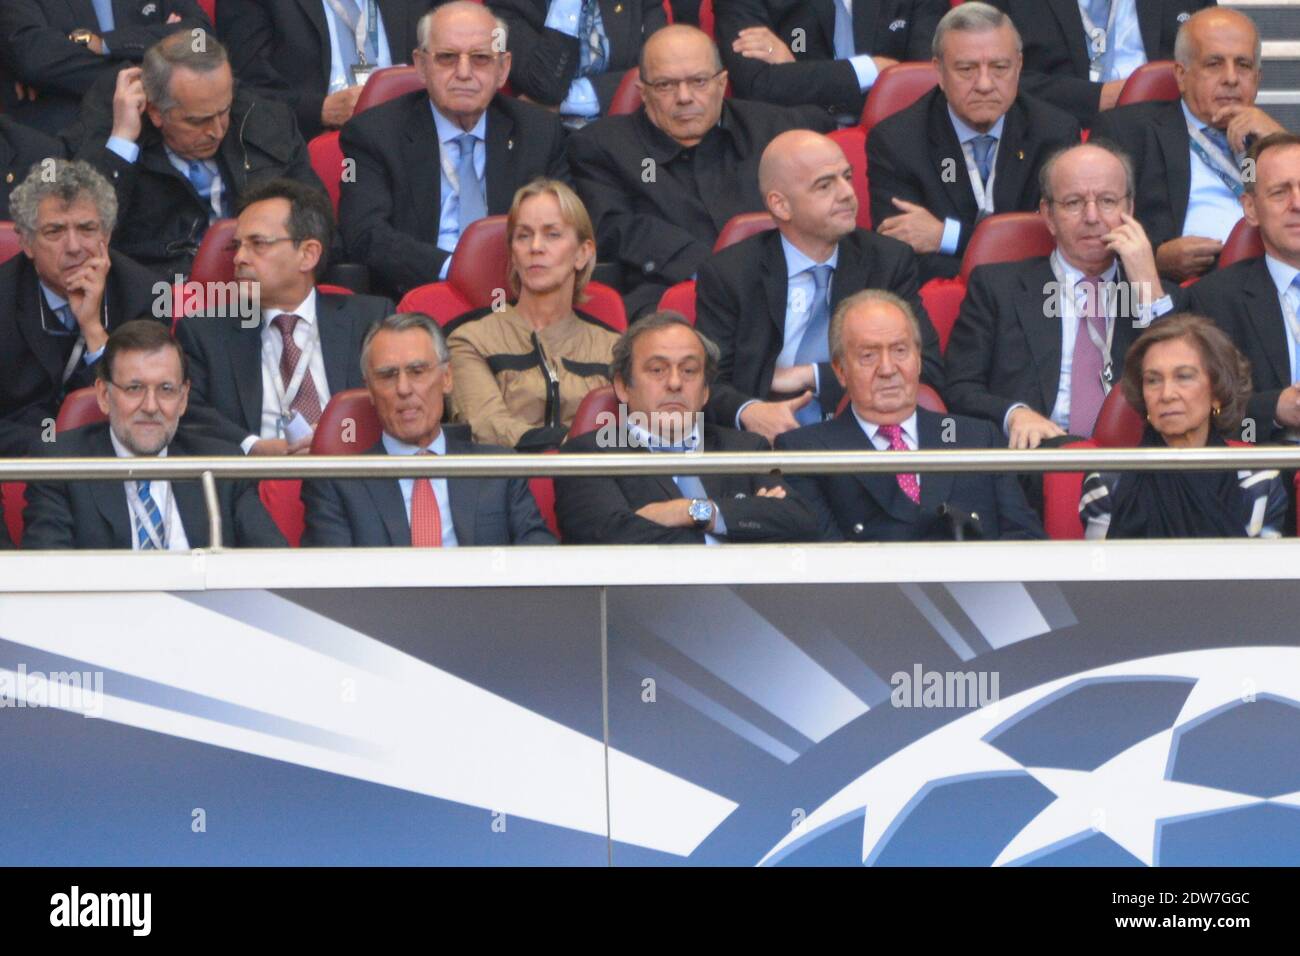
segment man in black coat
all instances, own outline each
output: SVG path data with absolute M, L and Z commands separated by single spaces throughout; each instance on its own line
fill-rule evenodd
M 165 326 L 149 321 L 132 321 L 113 331 L 94 383 L 100 407 L 109 421 L 63 432 L 42 453 L 65 458 L 93 457 L 226 456 L 238 453 L 234 446 L 177 428 L 189 393 L 183 353 Z M 53 481 L 28 483 L 23 549 L 113 549 L 185 551 L 210 546 L 209 521 L 200 481 L 129 480 L 125 481 Z M 256 481 L 219 481 L 217 485 L 225 547 L 283 547 L 287 544 L 260 501 Z
M 0 457 L 27 455 L 53 433 L 53 424 L 66 393 L 90 385 L 110 332 L 128 320 L 150 316 L 164 322 L 169 314 L 170 294 L 159 298 L 152 274 L 126 256 L 108 250 L 116 209 L 113 191 L 100 175 L 85 163 L 57 160 L 48 179 L 37 167 L 11 195 L 11 204 L 23 252 L 0 267 L 0 371 Z
M 923 326 L 924 381 L 937 389 L 943 388 L 943 367 L 937 335 L 920 302 L 916 258 L 905 244 L 855 227 L 858 204 L 852 185 L 852 169 L 838 144 L 821 134 L 798 129 L 776 137 L 764 152 L 758 176 L 767 207 L 778 226 L 717 253 L 701 266 L 697 286 L 697 325 L 722 351 L 718 379 L 712 386 L 708 409 L 710 422 L 757 432 L 770 442 L 779 433 L 834 415 L 843 392 L 830 367 L 828 330 L 830 315 L 837 303 L 862 288 L 885 288 L 908 300 Z
M 261 99 L 235 86 L 225 50 L 212 36 L 197 50 L 188 37 L 177 35 L 149 49 L 142 68 L 129 67 L 106 79 L 87 97 L 82 124 L 71 134 L 78 158 L 91 162 L 112 182 L 118 195 L 120 225 L 113 244 L 168 279 L 188 274 L 193 257 L 211 222 L 232 216 L 242 194 L 258 181 L 286 176 L 324 192 L 289 108 L 281 102 Z
M 511 82 L 514 93 L 558 111 L 566 124 L 578 127 L 606 113 L 626 71 L 637 66 L 643 40 L 668 23 L 660 0 L 493 0 L 487 5 L 508 24 L 508 46 L 513 58 Z
M 814 104 L 855 123 L 879 71 L 898 62 L 928 59 L 935 27 L 948 6 L 946 0 L 853 0 L 850 13 L 840 0 L 716 0 L 716 35 L 737 96 L 786 105 Z
M 328 198 L 292 180 L 269 180 L 246 193 L 235 233 L 234 271 L 236 280 L 257 289 L 258 314 L 186 316 L 177 326 L 177 336 L 189 360 L 191 387 L 186 423 L 199 426 L 252 454 L 307 453 L 312 433 L 331 394 L 363 385 L 360 363 L 361 346 L 369 327 L 394 311 L 391 300 L 373 296 L 328 294 L 315 287 L 328 257 L 334 223 Z
M 472 3 L 455 3 L 436 8 L 427 21 L 425 41 L 415 52 L 416 65 L 422 72 L 427 90 L 408 94 L 357 116 L 344 127 L 339 142 L 346 157 L 355 163 L 354 175 L 343 177 L 340 199 L 340 220 L 349 255 L 367 265 L 379 290 L 398 298 L 413 287 L 445 278 L 460 234 L 476 219 L 507 213 L 517 189 L 540 176 L 569 179 L 563 151 L 563 128 L 554 114 L 498 93 L 511 70 L 511 53 L 497 51 L 496 20 L 486 8 Z
M 711 39 L 694 27 L 675 25 L 657 32 L 644 46 L 640 83 L 645 106 L 633 114 L 606 118 L 570 136 L 569 153 L 577 188 L 594 221 L 599 261 L 616 263 L 624 270 L 623 287 L 629 315 L 635 316 L 654 308 L 667 286 L 691 278 L 710 254 L 721 228 L 735 215 L 764 208 L 756 177 L 761 152 L 777 134 L 804 126 L 826 131 L 833 125 L 823 113 L 724 98 L 727 77 Z
M 452 478 L 319 479 L 304 481 L 305 546 L 427 547 L 541 545 L 555 544 L 524 478 Z M 362 347 L 366 386 L 383 430 L 380 441 L 362 453 L 369 455 L 448 455 L 509 454 L 508 449 L 472 443 L 467 429 L 441 427 L 443 407 L 453 385 L 446 344 L 436 324 L 422 313 L 393 314 L 373 326 Z
M 907 303 L 887 291 L 865 290 L 843 301 L 836 310 L 830 333 L 834 369 L 850 397 L 850 406 L 836 418 L 779 435 L 776 445 L 782 451 L 872 451 L 995 448 L 1002 443 L 990 423 L 959 416 L 938 414 L 916 407 L 921 362 L 919 326 Z M 1013 475 L 1006 473 L 926 473 L 920 475 L 879 473 L 792 476 L 789 483 L 817 514 L 823 539 L 837 541 L 917 541 L 977 537 L 992 539 L 1043 539 L 1043 530 Z
M 1136 0 L 1132 5 L 1089 3 L 1094 29 L 1105 34 L 1105 50 L 1094 60 L 1101 45 L 1094 46 L 1085 27 L 1080 0 L 988 0 L 1011 16 L 1024 39 L 1025 71 L 1022 88 L 1073 115 L 1084 126 L 1089 128 L 1100 112 L 1114 107 L 1127 77 L 1144 62 L 1173 59 L 1177 30 L 1195 11 L 1215 5 L 1216 0 Z M 1102 12 L 1114 7 L 1113 22 L 1101 22 Z
M 944 16 L 935 35 L 935 65 L 940 77 L 939 87 L 921 97 L 918 102 L 879 123 L 869 133 L 867 148 L 872 220 L 879 232 L 908 243 L 921 257 L 921 281 L 958 274 L 960 260 L 978 221 L 988 214 L 1037 209 L 1039 194 L 1037 177 L 1040 164 L 1053 150 L 1079 141 L 1080 127 L 1069 115 L 1036 98 L 1018 93 L 1021 61 L 1019 37 L 1009 17 L 984 3 L 973 2 L 960 5 Z
M 1296 199 L 1300 181 L 1300 137 L 1286 132 L 1262 139 L 1254 146 L 1255 178 L 1247 182 L 1242 201 L 1247 220 L 1258 227 L 1266 254 L 1214 271 L 1187 289 L 1187 310 L 1210 316 L 1250 361 L 1254 392 L 1247 406 L 1245 426 L 1255 441 L 1300 441 L 1300 350 L 1295 330 L 1300 323 L 1300 261 L 1300 202 Z
M 1241 216 L 1239 197 L 1244 190 L 1241 167 L 1249 142 L 1282 130 L 1282 126 L 1255 105 L 1259 82 L 1259 35 L 1251 19 L 1236 10 L 1212 8 L 1196 13 L 1180 30 L 1177 51 L 1184 61 L 1174 64 L 1182 98 L 1172 102 L 1138 103 L 1101 114 L 1091 132 L 1092 138 L 1109 138 L 1131 154 L 1138 173 L 1135 210 L 1153 244 L 1160 273 L 1176 282 L 1200 275 L 1213 268 L 1222 245 Z
M 231 53 L 233 70 L 238 78 L 263 94 L 287 101 L 292 106 L 302 135 L 308 140 L 327 128 L 339 128 L 350 118 L 364 83 L 358 83 L 350 68 L 360 62 L 356 54 L 366 55 L 366 64 L 378 68 L 407 63 L 417 43 L 417 22 L 441 0 L 380 0 L 375 6 L 378 19 L 370 52 L 358 49 L 354 35 L 358 22 L 341 18 L 330 3 L 319 0 L 221 0 L 217 8 L 217 30 Z M 367 9 L 365 0 L 355 5 L 358 14 Z M 351 14 L 350 0 L 339 6 Z
M 817 530 L 812 514 L 780 478 L 770 474 L 690 476 L 690 463 L 695 453 L 720 451 L 755 452 L 770 450 L 762 437 L 703 423 L 703 410 L 717 366 L 717 348 L 674 312 L 656 312 L 634 323 L 615 345 L 610 373 L 620 405 L 616 420 L 602 423 L 598 430 L 571 439 L 561 447 L 561 453 L 639 452 L 680 456 L 683 474 L 611 477 L 599 476 L 565 477 L 555 479 L 557 518 L 565 544 L 705 544 L 816 540 Z
M 212 28 L 196 0 L 111 0 L 111 17 L 103 20 L 93 0 L 5 0 L 0 5 L 0 57 L 12 75 L 0 87 L 0 104 L 17 120 L 53 136 L 77 119 L 80 101 L 103 74 L 112 74 L 124 64 L 139 63 L 148 48 L 173 32 Z
M 51 157 L 62 158 L 66 157 L 66 148 L 61 141 L 15 121 L 11 117 L 0 115 L 0 220 L 10 220 L 9 199 L 12 190 L 27 177 L 33 165 L 43 159 Z
M 1050 156 L 1042 169 L 1042 213 L 1057 243 L 1051 256 L 976 267 L 948 344 L 946 400 L 951 411 L 988 420 L 1007 435 L 1010 447 L 1024 449 L 1070 434 L 1082 438 L 1090 436 L 1107 389 L 1119 381 L 1127 348 L 1150 322 L 1171 311 L 1180 297 L 1177 287 L 1160 283 L 1151 247 L 1132 211 L 1132 171 L 1125 158 L 1101 144 L 1087 143 Z

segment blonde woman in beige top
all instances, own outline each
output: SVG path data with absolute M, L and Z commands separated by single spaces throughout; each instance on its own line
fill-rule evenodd
M 617 334 L 599 321 L 574 311 L 595 266 L 596 253 L 591 220 L 580 199 L 562 182 L 538 179 L 516 192 L 508 217 L 507 234 L 510 250 L 509 284 L 518 301 L 499 310 L 478 310 L 456 319 L 448 326 L 456 420 L 470 423 L 475 441 L 531 450 L 558 446 L 588 390 L 608 383 L 609 364 Z

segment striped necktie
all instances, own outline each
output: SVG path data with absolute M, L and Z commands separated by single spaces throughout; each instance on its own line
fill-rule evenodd
M 162 515 L 155 501 L 150 494 L 151 481 L 147 480 L 136 481 L 138 497 L 143 508 L 149 524 L 138 523 L 136 531 L 139 550 L 155 550 L 155 539 L 166 547 L 164 522 Z M 152 528 L 153 536 L 149 535 Z

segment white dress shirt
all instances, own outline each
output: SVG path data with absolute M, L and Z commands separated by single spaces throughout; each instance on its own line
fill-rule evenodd
M 1100 78 L 1099 82 L 1127 79 L 1131 73 L 1148 60 L 1136 11 L 1136 0 L 1111 0 L 1116 5 L 1114 27 L 1107 41 L 1114 46 L 1110 56 L 1110 68 Z M 1081 11 L 1089 6 L 1088 0 L 1078 0 Z M 1095 23 L 1098 28 L 1106 29 L 1107 23 Z M 1085 44 L 1090 43 L 1085 36 Z
M 441 519 L 442 547 L 458 547 L 458 541 L 454 527 L 450 503 L 450 496 L 446 478 L 437 477 L 430 480 L 438 505 Z M 414 455 L 421 451 L 419 447 L 402 442 L 385 432 L 382 436 L 382 443 L 387 453 L 393 456 Z M 408 525 L 411 519 L 411 503 L 415 478 L 400 478 L 398 482 L 402 494 Z M 432 454 L 439 455 L 446 454 L 446 434 L 440 429 L 436 438 L 425 450 Z
M 163 545 L 167 551 L 188 551 L 190 547 L 179 513 L 174 503 L 169 481 L 163 480 L 151 480 L 149 493 L 162 515 L 164 527 Z M 123 492 L 126 498 L 128 513 L 130 517 L 132 550 L 140 551 L 140 521 L 131 501 L 136 498 L 136 481 L 123 482 Z M 109 434 L 116 456 L 120 458 L 137 457 L 122 444 L 110 427 Z M 164 447 L 157 457 L 167 458 L 168 449 Z
M 66 328 L 72 336 L 80 336 L 81 330 L 74 318 L 71 326 L 64 322 L 57 311 L 69 305 L 68 300 L 57 295 L 42 281 L 37 280 L 47 305 L 51 313 L 52 320 L 57 323 L 59 327 Z M 105 346 L 102 346 L 98 349 L 93 351 L 87 350 L 82 354 L 82 363 L 87 366 L 95 364 L 103 354 Z
M 321 0 L 329 33 L 330 57 L 330 76 L 328 90 L 330 94 L 343 90 L 352 84 L 352 77 L 349 68 L 355 64 L 344 64 L 340 53 L 338 35 L 338 30 L 349 30 L 348 26 L 340 21 L 330 4 L 325 0 Z M 377 2 L 374 9 L 377 28 L 377 63 L 371 64 L 381 69 L 393 65 L 380 6 Z M 358 7 L 364 9 L 369 0 L 357 0 Z
M 486 111 L 479 119 L 473 128 L 467 131 L 446 117 L 430 102 L 438 140 L 441 170 L 439 231 L 437 247 L 453 254 L 465 224 L 460 223 L 459 184 L 456 171 L 460 160 L 459 147 L 453 140 L 467 132 L 477 137 L 474 146 L 474 163 L 476 174 L 486 184 Z M 450 254 L 445 261 L 438 278 L 445 279 L 449 271 L 451 260 Z
M 947 110 L 959 143 L 963 146 L 980 135 L 988 135 L 994 137 L 996 141 L 989 154 L 990 182 L 994 181 L 993 172 L 1001 145 L 1005 120 L 1005 113 L 1001 116 L 986 133 L 981 133 L 961 120 L 949 105 Z M 955 255 L 960 242 L 961 228 L 960 220 L 945 217 L 939 252 L 946 255 Z M 970 183 L 973 195 L 975 186 Z
M 263 309 L 259 358 L 262 368 L 262 410 L 260 434 L 247 436 L 240 444 L 246 455 L 258 440 L 265 438 L 272 439 L 279 437 L 277 426 L 281 413 L 276 386 L 277 379 L 281 382 L 279 365 L 283 352 L 283 340 L 279 328 L 271 324 L 276 317 L 286 312 L 298 315 L 301 319 L 294 326 L 293 339 L 300 350 L 305 350 L 308 344 L 317 333 L 317 294 L 314 288 L 297 308 L 291 310 Z M 329 401 L 330 393 L 323 358 L 323 350 L 318 341 L 310 356 L 308 373 L 314 382 L 322 410 Z M 262 357 L 268 347 L 273 365 L 269 365 Z
M 850 404 L 855 420 L 876 449 L 882 451 L 892 450 L 889 439 L 880 434 L 880 425 L 866 421 L 858 413 Z M 919 449 L 919 436 L 916 410 L 910 416 L 900 423 L 902 440 L 909 451 L 915 451 Z M 918 472 L 916 476 L 919 488 L 923 477 Z
M 1190 160 L 1190 180 L 1187 210 L 1180 235 L 1203 237 L 1224 242 L 1243 214 L 1239 200 L 1218 175 L 1195 151 L 1189 148 Z M 1201 130 L 1206 124 L 1197 119 L 1189 110 L 1185 101 L 1179 102 L 1189 127 Z
M 1300 294 L 1292 288 L 1292 284 L 1300 270 L 1270 256 L 1265 255 L 1265 264 L 1276 288 L 1283 315 L 1283 326 L 1288 345 L 1288 358 L 1291 382 L 1300 381 L 1300 365 L 1297 361 L 1297 341 L 1295 333 L 1295 323 L 1300 322 L 1297 312 L 1300 307 Z

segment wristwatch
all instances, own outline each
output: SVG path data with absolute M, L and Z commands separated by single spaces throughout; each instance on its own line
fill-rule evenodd
M 83 46 L 89 46 L 94 35 L 89 29 L 79 28 L 69 33 L 68 38 L 73 42 Z
M 691 499 L 688 510 L 688 514 L 694 522 L 697 528 L 703 529 L 708 527 L 714 518 L 715 508 L 713 502 L 707 499 Z

